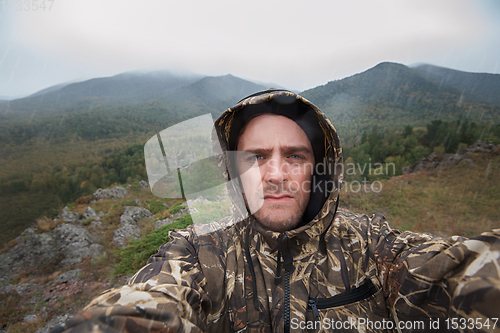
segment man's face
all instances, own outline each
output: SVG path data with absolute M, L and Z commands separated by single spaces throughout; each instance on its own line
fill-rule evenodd
M 245 201 L 250 210 L 258 221 L 270 230 L 282 232 L 293 229 L 300 221 L 309 201 L 312 173 L 315 161 L 312 147 L 304 131 L 292 120 L 284 116 L 269 114 L 264 114 L 251 119 L 238 139 L 236 164 L 242 183 Z

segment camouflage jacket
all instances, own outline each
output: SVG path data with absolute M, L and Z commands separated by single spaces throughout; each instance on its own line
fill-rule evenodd
M 500 317 L 500 230 L 484 233 L 472 239 L 453 237 L 447 239 L 393 229 L 381 214 L 369 216 L 337 212 L 338 193 L 343 174 L 336 172 L 333 177 L 336 185 L 313 220 L 295 229 L 280 234 L 263 228 L 252 216 L 238 220 L 238 214 L 243 214 L 244 207 L 235 205 L 235 213 L 232 219 L 170 232 L 170 239 L 125 286 L 106 291 L 93 300 L 81 313 L 54 331 L 81 332 L 229 332 L 344 331 L 348 332 L 447 331 L 499 331 L 495 318 Z M 223 151 L 230 149 L 230 132 L 234 114 L 243 107 L 281 96 L 295 97 L 313 110 L 325 135 L 325 153 L 337 166 L 342 162 L 340 145 L 334 128 L 319 110 L 303 98 L 287 92 L 269 93 L 246 99 L 224 113 L 215 123 Z M 220 164 L 224 167 L 230 164 L 223 156 Z

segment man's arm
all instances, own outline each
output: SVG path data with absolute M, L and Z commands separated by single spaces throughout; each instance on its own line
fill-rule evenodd
M 423 319 L 427 320 L 441 318 L 441 328 L 446 328 L 452 321 L 445 322 L 446 318 L 458 320 L 463 317 L 467 323 L 474 321 L 474 328 L 477 328 L 488 319 L 490 324 L 499 317 L 500 299 L 500 230 L 494 230 L 470 239 L 456 236 L 445 239 L 429 235 L 396 230 L 392 228 L 382 215 L 378 214 L 372 220 L 372 245 L 387 301 L 387 306 L 397 320 L 413 321 Z M 495 326 L 499 330 L 500 322 Z
M 55 328 L 52 332 L 143 332 L 199 332 L 205 330 L 206 320 L 205 312 L 210 305 L 210 300 L 202 288 L 206 282 L 201 271 L 194 247 L 186 238 L 189 232 L 170 232 L 169 237 L 171 241 L 160 247 L 158 254 L 150 258 L 147 265 L 135 274 L 128 285 L 106 291 L 97 297 L 82 311 L 62 326 Z

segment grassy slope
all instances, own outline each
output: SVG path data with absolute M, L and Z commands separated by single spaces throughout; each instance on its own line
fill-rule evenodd
M 397 228 L 419 232 L 428 232 L 442 236 L 461 235 L 469 237 L 490 229 L 500 227 L 500 160 L 500 155 L 486 154 L 478 154 L 469 156 L 474 160 L 474 165 L 461 165 L 441 170 L 424 171 L 416 174 L 399 176 L 382 182 L 382 190 L 378 193 L 360 191 L 356 193 L 342 191 L 340 205 L 354 212 L 369 214 L 376 212 L 382 212 L 386 217 Z

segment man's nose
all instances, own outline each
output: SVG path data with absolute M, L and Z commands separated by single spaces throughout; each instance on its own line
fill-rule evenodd
M 266 168 L 264 178 L 266 182 L 276 183 L 280 183 L 288 179 L 288 173 L 286 163 L 281 157 L 272 157 L 266 164 Z

